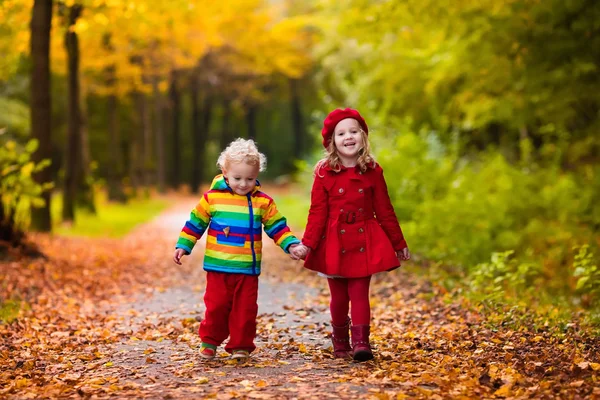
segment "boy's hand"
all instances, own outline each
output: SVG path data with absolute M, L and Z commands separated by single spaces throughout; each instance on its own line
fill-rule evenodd
M 410 252 L 408 248 L 405 248 L 401 250 L 396 252 L 396 255 L 399 260 L 403 261 L 410 260 Z
M 173 257 L 173 261 L 177 264 L 180 265 L 182 265 L 181 260 L 182 256 L 186 255 L 186 251 L 183 249 L 180 248 L 176 249 Z
M 305 245 L 301 244 L 295 244 L 290 246 L 289 250 L 290 254 L 290 257 L 295 260 L 299 260 L 305 258 L 308 252 L 308 248 Z

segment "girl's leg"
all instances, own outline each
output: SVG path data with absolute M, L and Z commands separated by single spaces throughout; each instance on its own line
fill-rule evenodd
M 228 321 L 232 305 L 232 297 L 228 292 L 226 279 L 229 274 L 213 272 L 207 272 L 207 284 L 204 299 L 206 309 L 205 316 L 200 325 L 199 332 L 202 342 L 215 346 L 219 346 L 229 335 Z
M 371 277 L 370 277 L 348 279 L 348 290 L 351 306 L 351 316 L 353 325 L 370 325 L 370 314 L 369 291 Z
M 257 299 L 258 295 L 258 276 L 240 275 L 235 275 L 230 283 L 230 289 L 233 294 L 233 305 L 229 320 L 230 339 L 225 348 L 225 350 L 231 353 L 235 350 L 245 350 L 251 353 L 256 347 L 253 341 L 256 334 L 256 320 L 258 309 Z
M 373 358 L 373 354 L 371 349 L 369 340 L 370 334 L 370 315 L 369 292 L 370 277 L 363 278 L 349 279 L 349 292 L 351 304 L 352 321 L 353 325 L 351 329 L 352 337 L 353 358 L 357 361 L 366 361 Z
M 331 294 L 330 307 L 330 311 L 333 325 L 340 326 L 346 325 L 348 317 L 350 297 L 348 291 L 348 279 L 342 278 L 328 278 L 328 282 Z
M 352 358 L 349 333 L 350 325 L 350 321 L 348 317 L 349 307 L 348 284 L 348 280 L 341 278 L 329 278 L 328 281 L 331 293 L 330 308 L 332 319 L 332 334 L 333 354 L 335 358 Z

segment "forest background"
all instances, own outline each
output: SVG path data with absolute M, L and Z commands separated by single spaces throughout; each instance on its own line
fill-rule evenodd
M 535 324 L 567 327 L 574 318 L 589 327 L 597 326 L 600 308 L 600 235 L 600 3 L 591 0 L 419 1 L 314 0 L 304 1 L 223 0 L 218 2 L 182 0 L 0 0 L 0 220 L 3 257 L 10 257 L 11 249 L 29 246 L 27 232 L 94 231 L 94 214 L 111 207 L 119 213 L 142 218 L 155 214 L 165 205 L 160 193 L 196 193 L 218 172 L 214 163 L 221 149 L 236 136 L 254 138 L 270 161 L 263 179 L 294 187 L 294 194 L 281 198 L 281 208 L 296 227 L 303 227 L 308 207 L 312 165 L 322 155 L 319 133 L 323 118 L 333 107 L 357 107 L 369 123 L 374 152 L 383 167 L 394 206 L 416 260 L 408 268 L 427 276 L 439 289 L 472 298 L 483 310 L 498 311 L 499 323 L 519 324 L 520 318 L 534 316 Z M 20 299 L 0 296 L 3 319 Z

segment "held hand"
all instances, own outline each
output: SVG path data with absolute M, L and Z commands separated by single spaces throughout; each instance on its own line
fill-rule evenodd
M 178 248 L 180 249 L 176 249 L 173 258 L 173 260 L 176 264 L 181 265 L 182 265 L 181 260 L 182 256 L 186 255 L 186 253 L 184 249 Z
M 295 260 L 298 260 L 303 259 L 307 256 L 308 248 L 302 244 L 295 244 L 290 246 L 289 251 L 290 253 L 290 257 Z
M 402 261 L 410 260 L 410 252 L 408 248 L 405 248 L 401 250 L 396 252 L 397 258 Z

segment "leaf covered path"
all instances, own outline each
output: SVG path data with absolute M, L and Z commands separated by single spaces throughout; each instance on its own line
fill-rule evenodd
M 34 259 L 16 255 L 1 264 L 3 300 L 19 297 L 29 305 L 14 322 L 0 325 L 0 397 L 12 399 L 57 397 L 86 398 L 366 398 L 387 399 L 416 398 L 587 398 L 600 396 L 599 340 L 579 333 L 575 324 L 561 337 L 551 334 L 551 330 L 491 325 L 469 303 L 453 301 L 439 286 L 413 278 L 401 270 L 375 277 L 372 287 L 374 361 L 361 364 L 331 359 L 325 282 L 290 259 L 266 238 L 259 296 L 258 348 L 247 363 L 233 363 L 221 349 L 217 359 L 207 362 L 198 356 L 198 326 L 203 314 L 204 273 L 200 267 L 203 252 L 199 248 L 178 267 L 171 260 L 174 241 L 196 199 L 174 199 L 171 209 L 122 240 L 73 239 L 40 235 L 32 236 L 48 259 Z

